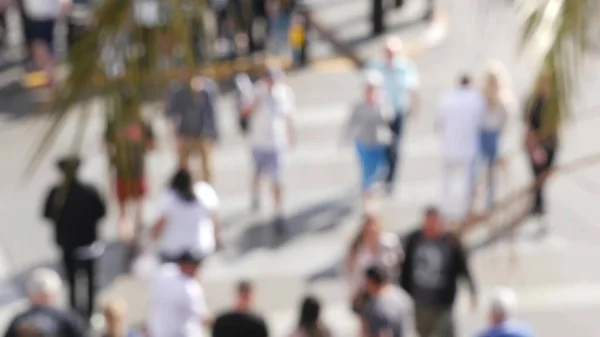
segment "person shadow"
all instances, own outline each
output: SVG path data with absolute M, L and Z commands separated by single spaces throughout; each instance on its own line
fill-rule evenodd
M 278 235 L 274 221 L 260 221 L 252 224 L 241 233 L 233 245 L 235 252 L 228 254 L 234 261 L 252 251 L 261 248 L 277 249 L 282 247 L 293 240 L 305 235 L 313 234 L 333 230 L 344 222 L 344 220 L 350 216 L 356 208 L 356 203 L 359 197 L 356 193 L 344 193 L 325 202 L 314 204 L 299 210 L 286 218 L 285 225 L 286 230 L 284 235 Z

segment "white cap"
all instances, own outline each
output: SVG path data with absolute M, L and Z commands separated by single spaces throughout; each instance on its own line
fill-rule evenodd
M 373 87 L 381 87 L 383 84 L 383 77 L 381 73 L 377 71 L 370 70 L 370 71 L 365 72 L 364 76 L 365 84 L 366 86 Z
M 52 297 L 57 295 L 61 290 L 62 286 L 62 282 L 60 277 L 54 270 L 46 268 L 40 268 L 33 272 L 29 279 L 27 288 L 30 295 L 46 295 Z
M 493 293 L 491 299 L 490 308 L 494 314 L 498 315 L 505 318 L 510 317 L 517 306 L 517 297 L 514 291 L 507 287 L 498 287 Z

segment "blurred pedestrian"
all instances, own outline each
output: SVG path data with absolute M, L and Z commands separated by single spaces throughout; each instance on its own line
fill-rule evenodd
M 485 99 L 481 92 L 472 86 L 471 78 L 467 75 L 461 75 L 458 87 L 447 92 L 442 98 L 439 112 L 436 123 L 441 134 L 442 150 L 444 159 L 443 174 L 442 207 L 443 214 L 453 221 L 462 221 L 468 216 L 473 202 L 475 190 L 475 170 L 477 157 L 480 152 L 480 138 L 486 107 Z
M 525 323 L 517 321 L 512 318 L 513 312 L 516 308 L 517 304 L 517 300 L 516 295 L 512 289 L 508 288 L 501 288 L 496 290 L 492 298 L 489 313 L 489 327 L 478 336 L 481 337 L 533 337 L 534 335 L 530 326 Z
M 79 315 L 74 312 L 59 309 L 56 303 L 60 294 L 62 285 L 59 275 L 51 269 L 37 269 L 30 275 L 27 285 L 27 291 L 30 302 L 30 307 L 23 312 L 17 315 L 10 323 L 4 335 L 6 337 L 41 336 L 82 337 L 86 336 L 86 325 Z
M 201 171 L 193 178 L 202 180 L 214 184 L 213 163 L 213 150 L 219 137 L 218 118 L 217 108 L 219 91 L 216 83 L 204 76 L 193 76 L 185 81 L 173 83 L 169 88 L 167 97 L 166 114 L 172 119 L 175 129 L 175 135 L 178 142 L 180 167 L 188 169 L 192 173 L 196 172 L 189 163 L 190 155 L 199 155 L 201 162 Z
M 292 18 L 292 19 L 289 31 L 289 43 L 291 48 L 293 64 L 296 67 L 300 67 L 304 65 L 305 61 L 303 58 L 303 50 L 305 47 L 307 37 L 306 30 L 307 25 L 305 16 L 296 14 Z
M 170 337 L 174 336 L 185 337 L 204 337 L 204 326 L 212 326 L 213 320 L 208 309 L 203 288 L 197 278 L 202 258 L 191 252 L 185 252 L 177 258 L 175 263 L 168 263 L 161 267 L 151 287 L 150 298 L 150 309 L 147 323 L 149 336 L 156 337 Z
M 30 20 L 26 23 L 29 25 L 29 32 L 31 40 L 31 48 L 34 60 L 38 69 L 44 71 L 48 81 L 46 85 L 53 86 L 55 60 L 54 53 L 54 27 L 56 22 L 67 14 L 70 8 L 71 0 L 23 0 L 23 7 L 26 17 Z
M 235 307 L 231 311 L 223 313 L 217 317 L 213 326 L 212 333 L 212 337 L 232 337 L 236 336 L 253 337 L 269 337 L 267 326 L 264 319 L 254 312 L 254 300 L 255 296 L 254 289 L 254 285 L 249 281 L 242 281 L 237 284 L 236 301 Z
M 421 228 L 415 230 L 404 238 L 405 259 L 400 272 L 400 284 L 412 298 L 415 304 L 415 315 L 417 331 L 421 337 L 455 336 L 453 317 L 453 308 L 456 296 L 458 279 L 464 279 L 468 282 L 473 309 L 477 305 L 475 284 L 470 272 L 467 259 L 467 255 L 459 239 L 451 233 L 444 230 L 439 213 L 436 208 L 431 207 L 426 210 Z
M 417 113 L 419 108 L 419 94 L 420 78 L 418 69 L 415 63 L 403 54 L 403 41 L 396 37 L 390 37 L 385 41 L 384 48 L 384 56 L 383 60 L 377 60 L 368 64 L 368 69 L 379 71 L 383 77 L 383 87 L 387 102 L 393 110 L 393 117 L 389 122 L 389 126 L 392 131 L 392 140 L 387 150 L 387 156 L 390 167 L 385 180 L 388 193 L 393 193 L 395 185 L 399 162 L 402 135 L 408 117 Z
M 108 155 L 110 159 L 110 172 L 114 174 L 115 183 L 114 184 L 119 207 L 119 234 L 122 242 L 136 242 L 143 227 L 142 222 L 142 206 L 147 188 L 145 162 L 145 158 L 148 151 L 154 149 L 154 133 L 150 124 L 140 119 L 126 119 L 121 121 L 109 121 L 106 131 L 106 143 Z M 136 247 L 133 247 L 131 254 L 135 254 Z M 135 106 L 131 100 L 125 103 Z
M 360 313 L 368 297 L 366 292 L 365 275 L 365 271 L 371 266 L 375 264 L 383 266 L 389 280 L 395 282 L 395 278 L 398 274 L 397 266 L 403 260 L 403 253 L 397 236 L 395 233 L 383 231 L 379 218 L 374 214 L 366 214 L 363 219 L 363 223 L 358 233 L 352 242 L 348 253 L 346 257 L 344 269 L 350 292 L 350 303 L 355 313 Z
M 560 117 L 556 108 L 552 109 L 551 102 L 553 91 L 553 80 L 548 74 L 544 74 L 538 79 L 533 97 L 528 103 L 526 113 L 526 131 L 525 140 L 530 162 L 535 179 L 534 198 L 531 214 L 539 220 L 540 233 L 545 233 L 548 229 L 545 215 L 547 211 L 544 193 L 547 177 L 553 167 L 556 153 L 559 143 L 558 128 L 559 130 Z
M 4 60 L 5 54 L 7 50 L 9 41 L 8 37 L 9 35 L 7 21 L 7 14 L 11 6 L 12 2 L 11 0 L 2 0 L 0 3 L 0 66 L 5 62 Z
M 330 331 L 322 321 L 321 316 L 321 304 L 319 300 L 312 296 L 308 296 L 303 299 L 300 310 L 298 325 L 296 329 L 289 337 L 330 337 L 332 336 Z
M 250 119 L 250 140 L 255 171 L 251 189 L 252 193 L 251 197 L 253 210 L 260 210 L 260 187 L 263 177 L 269 177 L 272 182 L 272 190 L 275 203 L 275 223 L 276 229 L 281 236 L 287 232 L 283 216 L 283 200 L 284 196 L 283 175 L 284 163 L 289 147 L 295 145 L 295 132 L 293 120 L 293 115 L 296 109 L 294 93 L 291 88 L 283 80 L 284 75 L 280 67 L 270 65 L 267 70 L 263 79 L 256 84 L 252 102 L 245 107 L 242 114 Z
M 387 168 L 386 161 L 386 151 L 393 137 L 388 125 L 392 115 L 383 98 L 383 94 L 381 91 L 383 80 L 382 76 L 378 72 L 368 71 L 366 75 L 363 98 L 355 105 L 351 113 L 346 127 L 345 134 L 346 138 L 351 139 L 355 145 L 361 167 L 362 177 L 362 190 L 364 202 L 367 205 L 374 197 L 376 184 L 382 180 Z
M 249 129 L 249 121 L 248 116 L 244 116 L 243 113 L 244 108 L 247 104 L 253 100 L 253 84 L 251 79 L 248 74 L 244 73 L 240 73 L 236 75 L 234 80 L 236 89 L 236 103 L 239 115 L 239 126 L 241 131 L 244 136 L 247 136 Z
M 101 337 L 142 337 L 142 335 L 139 331 L 129 328 L 127 321 L 127 303 L 123 300 L 119 298 L 114 298 L 107 302 L 107 303 L 104 307 L 104 328 Z
M 89 319 L 93 313 L 96 293 L 96 263 L 103 253 L 103 246 L 98 239 L 98 226 L 101 219 L 105 216 L 106 210 L 105 204 L 96 188 L 79 180 L 77 173 L 80 162 L 77 157 L 67 157 L 58 161 L 57 165 L 62 175 L 62 181 L 51 188 L 45 202 L 43 213 L 45 219 L 51 221 L 54 226 L 55 242 L 62 252 L 62 261 L 69 287 L 69 298 L 71 307 L 81 313 Z M 76 291 L 81 289 L 82 281 L 86 285 L 87 293 L 85 299 Z
M 189 172 L 183 169 L 179 169 L 171 180 L 170 188 L 164 193 L 159 208 L 160 216 L 152 230 L 152 236 L 154 240 L 159 240 L 159 250 L 163 262 L 173 262 L 185 251 L 192 251 L 200 256 L 205 257 L 214 252 L 216 248 L 220 243 L 220 234 L 218 213 L 219 199 L 213 187 L 205 182 L 194 183 Z
M 506 125 L 513 100 L 513 96 L 508 81 L 508 76 L 502 64 L 495 62 L 488 65 L 484 75 L 484 83 L 482 91 L 486 101 L 486 107 L 480 135 L 480 146 L 481 154 L 485 163 L 487 178 L 487 206 L 490 210 L 494 203 L 495 184 L 494 177 L 494 167 L 498 157 L 501 135 Z
M 369 298 L 362 313 L 362 325 L 363 335 L 367 337 L 402 337 L 406 335 L 405 330 L 406 324 L 411 311 L 410 298 L 397 286 L 389 282 L 386 271 L 379 266 L 375 265 L 370 267 L 365 271 L 366 283 L 366 287 Z
M 229 4 L 229 0 L 211 0 L 210 3 L 216 17 L 217 31 L 218 37 L 223 37 L 226 33 L 226 23 L 229 18 L 228 10 Z

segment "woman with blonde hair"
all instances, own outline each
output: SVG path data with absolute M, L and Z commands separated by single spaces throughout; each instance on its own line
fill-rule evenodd
M 480 144 L 481 154 L 485 162 L 487 174 L 487 204 L 488 208 L 492 208 L 494 201 L 495 186 L 494 179 L 494 167 L 498 157 L 500 138 L 509 116 L 512 109 L 512 105 L 514 101 L 509 79 L 506 69 L 500 62 L 491 61 L 485 71 L 482 92 L 486 100 L 486 110 L 484 116 L 480 138 Z
M 383 267 L 388 274 L 390 281 L 398 278 L 398 266 L 404 256 L 398 237 L 393 232 L 387 232 L 383 230 L 379 219 L 375 212 L 368 212 L 364 217 L 359 231 L 353 240 L 345 260 L 344 270 L 346 279 L 348 283 L 350 299 L 352 310 L 356 313 L 362 312 L 363 307 L 368 298 L 365 287 L 365 272 L 370 266 L 377 265 Z

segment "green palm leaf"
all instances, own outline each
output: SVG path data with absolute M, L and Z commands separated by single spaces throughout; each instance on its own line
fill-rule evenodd
M 520 14 L 524 21 L 522 45 L 524 55 L 539 66 L 539 74 L 550 77 L 552 87 L 549 107 L 546 112 L 548 116 L 546 120 L 548 125 L 544 126 L 541 134 L 553 132 L 562 119 L 571 115 L 572 100 L 577 92 L 581 61 L 586 48 L 586 38 L 590 20 L 597 19 L 594 11 L 590 11 L 590 4 L 595 0 L 522 0 L 520 4 Z

